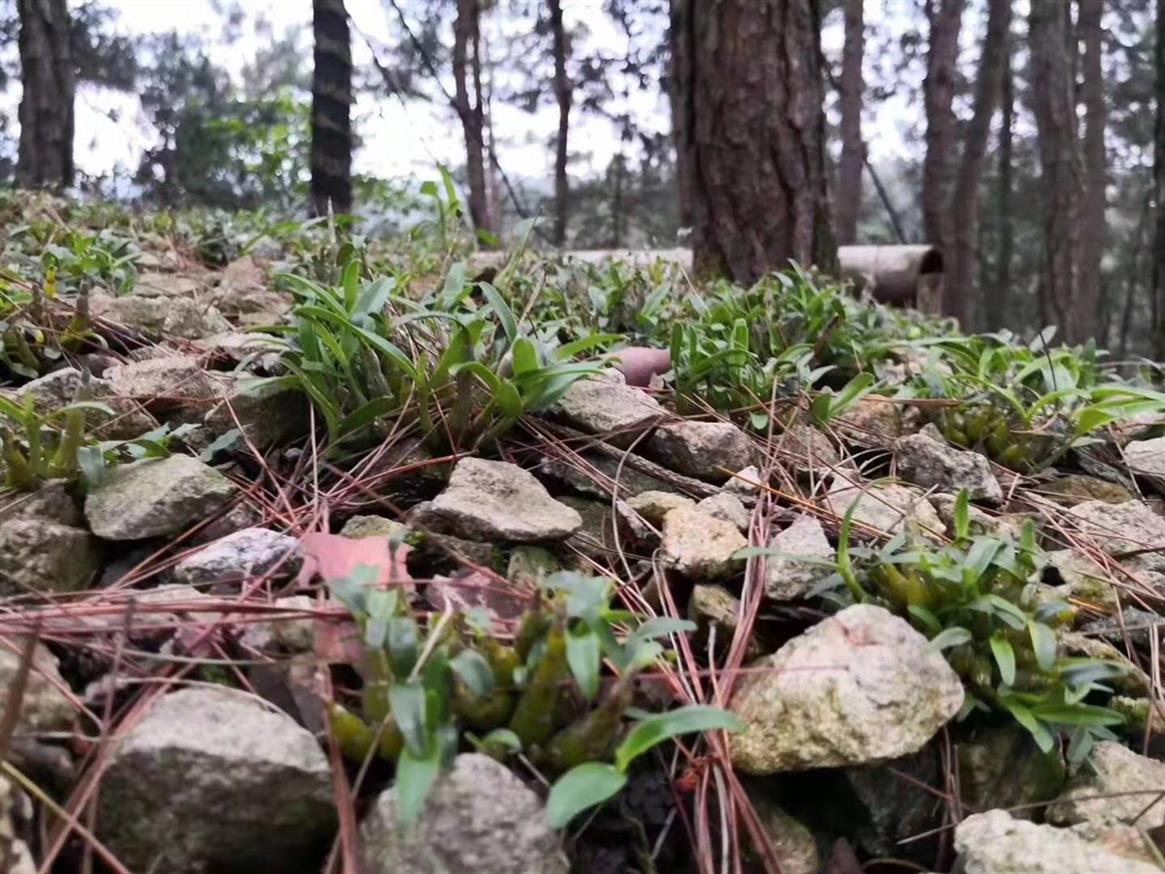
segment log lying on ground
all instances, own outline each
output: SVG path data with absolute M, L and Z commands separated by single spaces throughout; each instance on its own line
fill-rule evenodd
M 886 245 L 882 246 L 843 246 L 838 249 L 840 267 L 843 277 L 853 280 L 860 290 L 867 290 L 875 300 L 891 305 L 916 308 L 928 314 L 941 313 L 943 282 L 943 258 L 938 249 L 927 245 Z M 597 265 L 619 260 L 640 268 L 660 260 L 676 263 L 690 270 L 692 263 L 692 251 L 685 248 L 666 249 L 638 249 L 572 250 L 563 253 L 564 258 Z M 499 268 L 505 263 L 507 253 L 492 251 L 477 253 L 470 259 L 470 270 L 476 273 Z

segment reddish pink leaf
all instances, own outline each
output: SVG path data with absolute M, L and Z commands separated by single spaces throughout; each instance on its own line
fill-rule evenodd
M 326 583 L 347 579 L 360 566 L 374 567 L 378 572 L 376 583 L 381 586 L 412 582 L 406 566 L 406 559 L 412 547 L 401 544 L 392 551 L 388 537 L 378 536 L 356 539 L 320 532 L 313 532 L 304 535 L 301 539 L 303 563 L 299 579 L 300 584 L 308 584 L 316 574 Z

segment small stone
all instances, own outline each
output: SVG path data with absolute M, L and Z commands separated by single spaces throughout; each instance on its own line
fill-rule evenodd
M 85 516 L 93 533 L 106 540 L 136 540 L 177 533 L 221 509 L 235 495 L 236 487 L 221 473 L 196 459 L 186 455 L 172 455 L 163 459 L 146 459 L 114 467 L 104 482 L 88 494 L 85 504 Z
M 158 421 L 143 408 L 131 399 L 117 396 L 110 381 L 91 376 L 89 383 L 91 400 L 106 405 L 114 415 L 98 410 L 88 410 L 85 417 L 87 426 L 103 439 L 133 439 L 159 427 Z M 18 403 L 30 395 L 33 399 L 37 412 L 42 414 L 56 411 L 75 401 L 83 382 L 82 372 L 74 368 L 63 368 L 27 383 L 13 394 Z
M 357 515 L 348 519 L 340 531 L 340 535 L 352 539 L 361 539 L 369 537 L 384 537 L 401 542 L 409 535 L 409 529 L 407 525 L 381 516 L 371 515 Z
M 1025 525 L 1032 517 L 1022 513 L 992 514 L 973 504 L 968 504 L 969 531 L 972 536 L 989 535 L 1012 540 L 1017 542 L 1021 539 Z M 955 525 L 954 512 L 957 501 L 957 495 L 942 492 L 929 494 L 928 499 L 937 512 L 941 521 L 953 532 Z
M 652 490 L 635 495 L 627 500 L 628 507 L 638 513 L 649 523 L 658 527 L 662 524 L 665 517 L 671 510 L 682 507 L 695 507 L 697 503 L 690 498 L 670 492 Z
M 1003 496 L 1001 487 L 986 456 L 974 451 L 958 449 L 949 445 L 935 426 L 930 423 L 919 432 L 899 439 L 895 444 L 895 455 L 900 475 L 908 481 L 928 489 L 932 488 L 956 493 L 965 489 L 970 499 L 994 504 L 1000 502 Z
M 439 777 L 417 822 L 407 829 L 398 822 L 395 786 L 380 794 L 361 826 L 364 843 L 364 862 L 369 874 L 448 874 L 455 871 L 476 874 L 567 874 L 569 867 L 557 834 L 548 826 L 541 802 L 509 769 L 488 756 L 467 752 L 456 757 L 451 770 Z
M 734 524 L 711 516 L 695 507 L 679 507 L 668 512 L 663 521 L 662 550 L 665 562 L 682 576 L 691 579 L 714 579 L 732 576 L 743 562 L 735 557 L 736 553 L 747 547 L 748 542 Z
M 0 496 L 0 523 L 18 519 L 29 520 L 43 520 L 69 526 L 79 526 L 84 520 L 78 504 L 71 493 L 69 481 L 62 479 L 45 481 L 35 491 L 25 492 L 13 492 Z
M 33 653 L 33 662 L 22 699 L 16 729 L 17 733 L 61 732 L 68 731 L 72 726 L 75 714 L 74 707 L 64 691 L 69 688 L 59 673 L 57 658 L 42 644 L 37 644 Z M 21 651 L 25 642 L 21 637 L 14 635 L 0 642 L 0 713 L 4 713 L 8 705 L 7 699 L 21 662 Z
M 595 560 L 615 558 L 620 547 L 625 548 L 653 537 L 653 533 L 638 515 L 631 511 L 624 502 L 618 500 L 613 513 L 610 501 L 600 501 L 574 496 L 562 496 L 559 501 L 577 512 L 582 520 L 582 527 L 565 541 L 565 545 L 579 550 L 583 554 Z
M 260 527 L 242 529 L 213 542 L 180 560 L 173 570 L 173 577 L 177 583 L 195 586 L 220 582 L 238 584 L 247 578 L 261 576 L 277 568 L 282 575 L 292 575 L 297 572 L 301 563 L 299 542 L 296 538 Z
M 723 586 L 698 584 L 692 588 L 687 610 L 688 618 L 698 626 L 694 640 L 696 652 L 701 655 L 707 652 L 708 641 L 713 641 L 718 652 L 726 652 L 733 639 L 740 620 L 741 601 Z M 750 636 L 746 643 L 745 658 L 749 660 L 763 655 L 760 644 L 755 636 Z
M 1064 785 L 1066 772 L 1059 748 L 1043 754 L 1026 730 L 1013 725 L 981 731 L 958 745 L 959 786 L 963 803 L 971 810 L 985 810 L 997 805 L 1014 810 L 1014 816 L 1026 819 L 1036 818 L 1041 810 L 1040 806 L 1054 799 Z
M 539 465 L 539 471 L 546 476 L 562 481 L 578 492 L 598 498 L 608 498 L 617 487 L 619 496 L 626 498 L 648 491 L 668 491 L 670 484 L 639 471 L 632 463 L 637 456 L 628 456 L 626 462 L 621 465 L 620 458 L 597 452 L 581 452 L 576 461 L 547 457 L 542 458 Z
M 207 874 L 222 870 L 318 871 L 335 832 L 336 819 L 328 761 L 314 737 L 284 713 L 271 711 L 251 695 L 223 688 L 192 688 L 161 696 L 119 742 L 101 782 L 98 835 L 130 870 L 172 874 Z
M 1112 556 L 1159 547 L 1165 542 L 1165 520 L 1140 501 L 1130 501 L 1120 504 L 1112 504 L 1094 499 L 1077 505 L 1068 510 L 1069 519 L 1074 519 L 1082 535 L 1091 539 L 1095 547 Z M 1131 569 L 1165 572 L 1165 554 L 1159 551 L 1147 551 L 1125 560 L 1125 565 Z
M 1158 797 L 1165 789 L 1165 763 L 1138 754 L 1119 743 L 1101 741 L 1095 745 L 1089 758 L 1079 766 L 1061 795 L 1046 811 L 1046 820 L 1053 825 L 1070 825 L 1085 822 L 1134 825 L 1144 829 L 1156 829 L 1165 824 L 1165 802 Z
M 705 498 L 696 504 L 699 509 L 714 517 L 731 523 L 737 527 L 742 533 L 747 531 L 750 523 L 750 514 L 739 498 L 726 492 L 721 492 Z
M 276 383 L 260 382 L 249 379 L 237 379 L 225 389 L 226 397 L 206 413 L 203 421 L 217 436 L 239 427 L 251 442 L 261 448 L 293 440 L 307 433 L 310 423 L 309 403 L 303 393 Z
M 834 429 L 848 441 L 859 446 L 890 449 L 902 433 L 902 416 L 901 407 L 890 399 L 873 396 L 866 396 L 857 401 L 855 405 L 842 414 L 834 425 Z
M 765 593 L 768 598 L 778 601 L 788 601 L 803 598 L 836 570 L 835 552 L 818 520 L 811 516 L 801 515 L 796 518 L 791 525 L 776 534 L 769 542 L 769 549 L 783 554 L 766 556 L 766 572 Z
M 665 411 L 653 397 L 640 389 L 625 384 L 619 379 L 603 378 L 584 379 L 573 383 L 551 411 L 573 426 L 588 433 L 599 435 L 614 445 L 626 446 L 665 415 Z
M 746 773 L 761 774 L 873 762 L 900 757 L 919 750 L 960 710 L 965 696 L 962 683 L 940 653 L 930 648 L 926 639 L 902 619 L 875 605 L 851 605 L 785 644 L 779 651 L 750 665 L 755 669 L 742 677 L 729 708 L 746 723 L 747 730 L 731 738 L 733 765 Z
M 20 595 L 36 592 L 48 593 L 81 591 L 85 589 L 100 568 L 100 551 L 97 541 L 86 530 L 37 519 L 15 519 L 0 523 L 0 595 Z
M 967 817 L 955 830 L 954 847 L 959 856 L 955 869 L 965 874 L 1106 874 L 1160 874 L 1160 870 L 1146 850 L 1142 833 L 1131 827 L 1116 827 L 1101 831 L 1080 828 L 1063 829 L 1015 818 L 1004 810 L 996 809 Z
M 154 411 L 177 407 L 187 406 L 212 399 L 217 393 L 208 375 L 196 359 L 185 356 L 169 356 L 124 364 L 110 369 L 106 375 L 116 395 L 140 401 Z
M 759 494 L 764 481 L 756 465 L 750 465 L 738 471 L 723 485 L 722 491 L 735 496 L 742 500 L 746 506 L 751 506 Z
M 243 645 L 262 652 L 307 653 L 314 651 L 315 643 L 315 618 L 311 615 L 317 606 L 311 597 L 301 595 L 275 599 L 273 608 L 292 614 L 309 614 L 274 617 L 247 624 L 241 638 Z
M 1112 575 L 1086 555 L 1069 548 L 1045 553 L 1046 565 L 1044 581 L 1055 583 L 1058 575 L 1059 582 L 1055 587 L 1058 597 L 1064 600 L 1071 598 L 1082 601 L 1106 613 L 1119 611 L 1120 598 L 1110 579 Z
M 946 534 L 946 529 L 931 503 L 917 489 L 897 484 L 854 484 L 837 477 L 831 486 L 827 501 L 829 508 L 839 519 L 844 517 L 851 507 L 856 505 L 852 516 L 853 522 L 892 535 L 907 529 L 923 536 L 938 537 Z M 855 526 L 855 535 L 862 536 L 865 532 Z
M 564 539 L 580 529 L 583 521 L 576 511 L 551 497 L 542 484 L 530 473 L 510 463 L 469 457 L 457 462 L 446 489 L 426 506 L 418 506 L 414 511 L 421 526 L 468 539 L 482 541 L 534 542 Z
M 776 804 L 767 799 L 753 797 L 752 801 L 761 827 L 767 837 L 776 857 L 781 874 L 817 874 L 822 868 L 815 840 L 809 828 Z
M 35 874 L 37 867 L 34 863 L 27 844 L 19 837 L 24 831 L 21 825 L 27 825 L 32 818 L 33 810 L 27 798 L 14 784 L 4 777 L 0 777 L 0 870 L 8 874 Z
M 1122 485 L 1085 474 L 1067 474 L 1039 484 L 1033 489 L 1037 494 L 1063 506 L 1074 506 L 1087 500 L 1099 500 L 1107 503 L 1118 504 L 1133 500 L 1134 495 Z
M 141 297 L 182 298 L 195 299 L 204 288 L 203 284 L 198 278 L 188 275 L 178 275 L 169 273 L 152 272 L 141 274 L 134 283 L 133 294 Z
M 685 475 L 723 483 L 731 472 L 748 466 L 752 461 L 753 449 L 750 439 L 744 432 L 729 422 L 708 422 L 689 420 L 681 420 L 659 425 L 648 440 L 648 448 L 662 464 Z
M 1125 460 L 1131 473 L 1146 476 L 1165 477 L 1165 436 L 1144 440 L 1134 440 L 1125 445 L 1123 451 Z
M 93 294 L 89 300 L 93 316 L 121 324 L 154 340 L 169 336 L 185 339 L 193 339 L 229 332 L 232 326 L 215 307 L 182 297 L 147 297 L 139 295 L 112 297 L 102 294 Z
M 797 471 L 824 473 L 840 463 L 840 456 L 837 449 L 826 435 L 813 426 L 799 422 L 793 424 L 776 438 L 776 449 L 796 466 Z

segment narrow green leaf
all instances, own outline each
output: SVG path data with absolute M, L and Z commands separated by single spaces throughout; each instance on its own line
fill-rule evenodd
M 1055 739 L 1047 726 L 1037 719 L 1027 707 L 1017 701 L 1003 696 L 1000 700 L 1021 726 L 1028 730 L 1042 752 L 1047 753 L 1051 751 L 1055 744 Z
M 578 765 L 561 776 L 551 788 L 546 804 L 546 814 L 549 825 L 556 830 L 565 827 L 578 813 L 605 802 L 620 792 L 627 782 L 627 776 L 609 764 L 593 762 Z
M 1013 648 L 1009 641 L 996 634 L 991 637 L 989 642 L 992 653 L 998 666 L 1003 684 L 1010 686 L 1015 683 L 1016 662 Z
M 419 683 L 394 683 L 389 690 L 389 701 L 392 715 L 406 741 L 407 747 L 416 757 L 423 757 L 429 745 L 428 723 L 426 717 L 426 696 L 424 688 Z
M 440 773 L 440 746 L 435 742 L 430 745 L 430 749 L 417 754 L 407 747 L 401 752 L 396 768 L 394 793 L 396 797 L 396 808 L 399 825 L 408 826 L 415 822 L 423 810 L 426 801 Z
M 616 766 L 624 772 L 633 760 L 658 744 L 682 734 L 717 730 L 742 731 L 745 727 L 743 722 L 733 714 L 721 709 L 703 705 L 690 705 L 676 710 L 658 714 L 635 725 L 616 751 Z
M 594 699 L 598 692 L 600 684 L 601 657 L 599 636 L 593 632 L 589 626 L 581 623 L 577 628 L 571 629 L 566 636 L 566 651 L 568 664 L 581 692 L 588 701 Z
M 929 641 L 929 648 L 941 652 L 947 649 L 961 645 L 972 640 L 972 633 L 963 627 L 954 626 L 944 630 Z
M 494 684 L 494 677 L 492 669 L 486 659 L 479 653 L 473 650 L 465 649 L 452 658 L 448 664 L 474 695 L 481 697 L 487 696 L 492 692 Z
M 1035 621 L 1028 621 L 1028 628 L 1038 666 L 1045 671 L 1051 671 L 1055 663 L 1057 645 L 1055 632 L 1045 624 Z

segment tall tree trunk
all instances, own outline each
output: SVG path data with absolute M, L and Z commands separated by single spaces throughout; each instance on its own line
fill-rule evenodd
M 927 71 L 924 83 L 924 97 L 927 125 L 922 192 L 924 229 L 928 242 L 938 247 L 947 258 L 953 245 L 953 220 L 950 210 L 950 198 L 958 130 L 952 107 L 954 92 L 960 30 L 964 0 L 926 0 L 926 13 L 929 24 L 929 47 L 927 55 Z
M 683 131 L 685 88 L 681 84 L 681 71 L 690 64 L 687 28 L 684 23 L 688 13 L 686 5 L 682 0 L 670 0 L 668 34 L 669 60 L 667 93 L 671 118 L 671 137 L 677 160 L 676 182 L 679 212 L 679 225 L 681 229 L 691 228 L 692 222 L 691 172 L 685 172 L 683 166 L 684 158 Z
M 990 330 L 996 330 L 1006 325 L 1007 305 L 1011 289 L 1011 272 L 1014 244 L 1014 230 L 1011 213 L 1012 187 L 1012 164 L 1014 109 L 1014 87 L 1009 45 L 1005 55 L 1003 76 L 1001 86 L 1001 121 L 999 138 L 998 169 L 999 183 L 997 220 L 999 231 L 996 259 L 996 273 L 994 282 L 987 285 L 984 309 L 986 327 Z M 1009 33 L 1007 37 L 1009 44 L 1011 38 Z
M 1083 99 L 1085 107 L 1085 126 L 1083 152 L 1085 171 L 1085 183 L 1080 245 L 1080 281 L 1078 291 L 1078 312 L 1089 314 L 1093 335 L 1101 329 L 1102 284 L 1101 264 L 1105 242 L 1107 166 L 1105 144 L 1106 113 L 1102 64 L 1102 0 L 1078 0 L 1078 29 L 1084 45 L 1083 74 Z M 1097 337 L 1098 341 L 1106 344 L 1107 338 Z
M 845 34 L 840 85 L 841 134 L 842 148 L 839 165 L 835 215 L 838 244 L 851 244 L 855 242 L 858 216 L 861 203 L 861 184 L 865 150 L 861 130 L 861 119 L 864 87 L 862 69 L 864 49 L 863 0 L 845 0 L 844 7 Z
M 1005 68 L 1009 65 L 1007 36 L 1010 28 L 1012 0 L 990 0 L 987 27 L 976 86 L 973 115 L 965 133 L 963 151 L 952 199 L 948 205 L 953 225 L 953 245 L 947 260 L 947 278 L 944 290 L 944 312 L 969 327 L 972 314 L 971 296 L 978 259 L 979 186 L 992 120 L 999 100 Z
M 1152 294 L 1153 308 L 1158 314 L 1165 313 L 1165 2 L 1158 1 L 1156 9 L 1155 62 L 1155 99 L 1154 158 L 1155 242 L 1152 269 Z M 1165 318 L 1161 319 L 1155 326 L 1154 353 L 1157 359 L 1165 359 Z
M 565 244 L 569 204 L 569 182 L 567 173 L 569 121 L 572 102 L 572 88 L 566 67 L 568 50 L 566 33 L 563 21 L 561 0 L 549 0 L 550 20 L 553 42 L 554 68 L 554 88 L 558 109 L 558 129 L 556 141 L 555 170 L 555 219 L 553 231 L 553 242 L 560 247 Z
M 20 127 L 16 181 L 22 188 L 70 186 L 74 180 L 73 146 L 75 77 L 70 40 L 70 22 L 66 0 L 17 0 L 20 28 L 18 42 L 23 90 L 18 112 Z
M 484 108 L 481 98 L 480 79 L 480 60 L 475 49 L 480 45 L 480 0 L 457 0 L 457 13 L 454 25 L 454 43 L 452 57 L 455 87 L 454 104 L 462 126 L 466 149 L 466 168 L 469 190 L 469 203 L 470 215 L 476 230 L 496 235 L 497 231 L 489 205 L 485 163 Z M 471 79 L 474 84 L 475 101 L 470 98 Z
M 350 113 L 352 102 L 351 80 L 352 70 L 349 23 L 343 0 L 313 0 L 314 65 L 312 83 L 311 172 L 311 198 L 315 215 L 327 215 L 329 206 L 335 213 L 349 213 L 352 207 L 351 161 L 353 144 Z
M 1079 285 L 1079 232 L 1081 208 L 1084 196 L 1083 166 L 1078 141 L 1071 65 L 1062 0 L 1031 0 L 1029 20 L 1032 102 L 1036 117 L 1041 168 L 1043 224 L 1043 258 L 1038 297 L 1040 316 L 1045 324 L 1057 324 L 1065 341 L 1076 342 L 1092 335 L 1096 312 L 1080 308 L 1077 292 Z
M 679 167 L 691 196 L 694 266 L 698 274 L 727 273 L 740 282 L 752 282 L 769 271 L 786 268 L 790 259 L 832 270 L 836 264 L 836 243 L 832 231 L 825 173 L 823 83 L 816 0 L 674 0 L 678 4 L 675 65 L 679 91 L 680 133 Z

